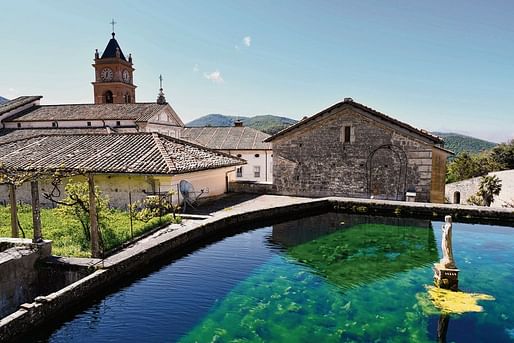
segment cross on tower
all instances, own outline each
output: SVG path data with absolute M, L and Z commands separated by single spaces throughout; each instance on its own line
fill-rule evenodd
M 160 84 L 160 88 L 162 91 L 162 83 L 163 79 L 162 75 L 159 76 Z
M 112 31 L 114 34 L 114 27 L 116 23 L 113 18 L 112 21 L 110 23 L 112 26 Z

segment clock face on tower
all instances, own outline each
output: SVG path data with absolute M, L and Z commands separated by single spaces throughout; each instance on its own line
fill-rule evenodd
M 109 81 L 113 79 L 113 71 L 109 68 L 104 68 L 101 72 L 100 76 L 103 81 Z
M 130 81 L 130 75 L 128 71 L 128 70 L 124 69 L 126 70 L 123 70 L 122 77 L 124 82 L 129 83 Z

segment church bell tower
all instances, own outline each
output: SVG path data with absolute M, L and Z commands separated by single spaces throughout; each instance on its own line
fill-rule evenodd
M 135 103 L 135 90 L 136 86 L 133 83 L 133 73 L 134 71 L 131 54 L 126 59 L 115 37 L 114 28 L 114 21 L 112 21 L 113 27 L 112 37 L 109 41 L 101 57 L 96 48 L 93 67 L 95 68 L 95 81 L 92 82 L 94 90 L 94 104 L 101 104 L 113 103 L 117 104 L 130 103 Z

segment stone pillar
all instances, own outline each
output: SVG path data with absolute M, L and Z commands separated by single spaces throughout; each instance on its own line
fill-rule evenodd
M 16 188 L 14 184 L 10 184 L 8 185 L 9 191 L 9 198 L 11 213 L 11 229 L 12 235 L 11 233 L 12 238 L 18 238 L 19 236 L 19 230 L 17 218 L 17 214 L 16 193 Z
M 96 203 L 95 188 L 93 175 L 88 173 L 89 197 L 89 207 L 90 229 L 91 249 L 91 253 L 93 258 L 101 258 L 101 254 L 98 225 Z
M 33 222 L 33 242 L 38 243 L 42 242 L 41 222 L 40 213 L 40 203 L 39 199 L 38 180 L 32 180 L 31 183 L 32 210 Z

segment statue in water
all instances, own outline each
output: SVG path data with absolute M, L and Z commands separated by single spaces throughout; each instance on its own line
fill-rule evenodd
M 452 248 L 452 217 L 448 215 L 449 216 L 445 216 L 445 223 L 442 227 L 442 250 L 443 256 L 440 261 L 440 265 L 444 267 L 444 268 L 455 269 L 457 268 L 454 260 Z

